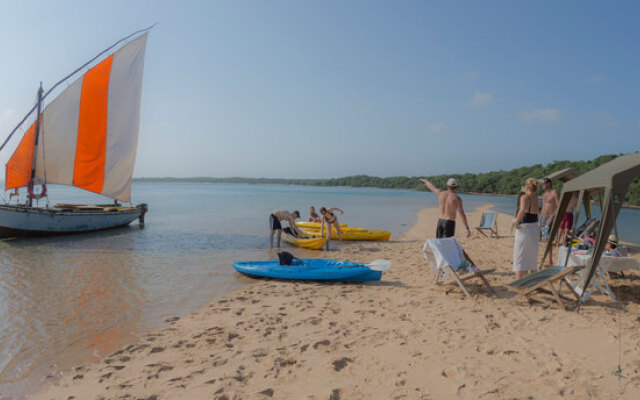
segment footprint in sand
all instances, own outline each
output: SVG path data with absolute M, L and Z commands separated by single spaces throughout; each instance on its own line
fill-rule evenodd
M 345 357 L 336 360 L 332 362 L 335 371 L 339 372 L 340 371 L 347 366 L 348 363 L 353 362 L 353 359 Z

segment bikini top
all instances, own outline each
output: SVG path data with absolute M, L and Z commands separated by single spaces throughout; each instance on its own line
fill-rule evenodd
M 520 224 L 531 223 L 537 223 L 538 221 L 538 214 L 536 213 L 530 213 L 531 209 L 532 202 L 530 194 L 526 196 L 529 198 L 529 207 L 528 212 L 525 212 L 520 222 L 519 221 Z
M 333 223 L 336 219 L 336 215 L 331 212 L 327 210 L 323 215 L 325 216 L 325 220 L 330 223 Z M 327 213 L 330 217 L 326 217 Z

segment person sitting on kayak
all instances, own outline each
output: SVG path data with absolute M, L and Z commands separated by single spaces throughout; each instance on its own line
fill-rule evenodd
M 315 207 L 313 206 L 310 207 L 309 218 L 308 222 L 321 222 L 321 218 L 320 217 L 315 211 Z
M 270 243 L 273 248 L 273 237 L 275 232 L 277 231 L 277 247 L 280 247 L 280 241 L 282 232 L 282 228 L 281 221 L 287 221 L 291 230 L 296 236 L 300 235 L 300 231 L 296 228 L 295 219 L 300 218 L 300 212 L 296 210 L 291 213 L 285 210 L 274 210 L 269 217 L 270 235 Z
M 326 245 L 326 249 L 329 250 L 329 242 L 330 242 L 332 226 L 336 227 L 336 231 L 338 236 L 338 240 L 341 241 L 341 233 L 339 223 L 337 217 L 334 212 L 337 211 L 343 216 L 344 212 L 338 208 L 334 208 L 326 209 L 325 207 L 321 207 L 320 212 L 322 216 L 321 232 L 321 236 L 324 236 L 325 223 L 327 227 Z

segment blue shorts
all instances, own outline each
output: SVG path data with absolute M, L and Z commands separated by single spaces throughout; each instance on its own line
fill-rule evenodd
M 545 241 L 549 239 L 551 228 L 552 223 L 553 225 L 553 216 L 542 216 L 541 219 L 540 228 L 541 240 Z M 547 220 L 548 222 L 551 218 L 551 222 L 547 226 Z

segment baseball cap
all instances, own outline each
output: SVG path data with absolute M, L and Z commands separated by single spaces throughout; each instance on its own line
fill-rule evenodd
M 457 180 L 454 178 L 450 178 L 447 182 L 447 186 L 453 187 L 457 187 Z

